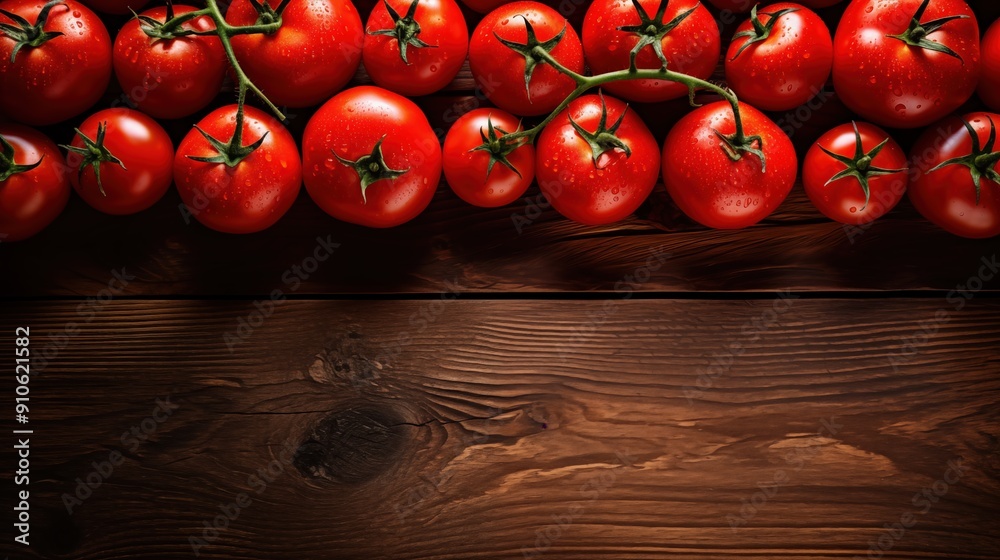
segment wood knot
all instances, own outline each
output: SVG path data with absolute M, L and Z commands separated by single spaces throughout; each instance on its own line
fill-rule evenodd
M 319 478 L 345 484 L 360 483 L 375 478 L 389 467 L 403 448 L 405 422 L 392 409 L 357 408 L 332 413 L 319 421 L 305 437 L 296 454 L 295 467 L 306 477 Z

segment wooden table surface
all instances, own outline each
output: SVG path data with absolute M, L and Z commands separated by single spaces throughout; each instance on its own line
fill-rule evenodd
M 0 243 L 0 332 L 32 328 L 31 549 L 3 540 L 0 552 L 13 558 L 416 559 L 512 558 L 615 559 L 678 558 L 885 559 L 1000 559 L 1000 242 L 960 240 L 926 223 L 907 202 L 865 230 L 846 229 L 821 217 L 798 186 L 783 206 L 761 225 L 735 232 L 705 230 L 682 215 L 660 187 L 634 217 L 609 227 L 585 227 L 561 219 L 533 186 L 525 201 L 496 210 L 472 209 L 442 185 L 428 212 L 401 228 L 379 231 L 337 223 L 302 195 L 284 220 L 260 235 L 227 236 L 184 221 L 175 191 L 149 211 L 125 219 L 102 216 L 76 198 L 52 228 L 27 243 Z M 852 117 L 832 93 L 815 111 L 772 115 L 789 128 L 801 158 L 813 139 Z M 466 70 L 446 92 L 418 101 L 441 131 L 463 110 L 482 104 Z M 687 108 L 678 102 L 638 108 L 660 140 Z M 972 3 L 984 24 L 1000 17 L 1000 3 Z M 311 111 L 298 111 L 288 125 L 299 136 Z M 10 438 L 3 443 L 4 471 L 16 464 Z M 176 141 L 191 127 L 188 120 L 168 126 Z M 46 129 L 59 143 L 69 139 L 66 126 Z M 13 398 L 13 376 L 4 375 L 3 392 Z M 904 147 L 916 140 L 912 131 L 896 134 Z M 821 12 L 833 25 L 837 8 Z

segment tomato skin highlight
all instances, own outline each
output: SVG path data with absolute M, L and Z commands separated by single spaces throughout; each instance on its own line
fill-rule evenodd
M 725 70 L 728 84 L 738 95 L 741 100 L 765 111 L 787 111 L 804 104 L 821 91 L 830 75 L 834 57 L 832 37 L 823 20 L 816 14 L 804 6 L 789 2 L 779 2 L 757 10 L 760 22 L 767 25 L 771 14 L 787 9 L 797 10 L 782 15 L 767 39 L 753 44 L 739 53 L 746 38 L 736 38 L 729 47 L 725 61 Z M 749 18 L 737 28 L 736 33 L 754 30 Z
M 863 225 L 882 217 L 893 209 L 903 197 L 909 181 L 907 153 L 885 131 L 869 123 L 857 122 L 861 136 L 863 149 L 866 154 L 885 140 L 890 140 L 872 161 L 871 166 L 888 170 L 903 169 L 900 173 L 869 177 L 870 197 L 867 204 L 861 182 L 855 177 L 846 177 L 827 184 L 830 179 L 847 167 L 824 152 L 819 146 L 844 157 L 854 157 L 856 150 L 856 137 L 853 126 L 849 123 L 838 126 L 821 136 L 812 146 L 805 157 L 803 165 L 803 183 L 805 191 L 813 204 L 819 211 L 832 220 L 849 225 Z
M 986 145 L 990 132 L 990 118 L 1000 128 L 1000 113 L 977 112 L 958 117 L 950 117 L 927 129 L 911 150 L 912 177 L 908 193 L 911 201 L 921 215 L 938 226 L 955 235 L 972 239 L 985 239 L 1000 236 L 1000 185 L 984 176 L 981 180 L 980 196 L 977 203 L 975 186 L 969 168 L 962 165 L 950 165 L 935 171 L 931 170 L 943 162 L 970 154 L 972 149 L 972 139 L 962 120 L 970 123 L 976 131 L 982 147 Z M 992 168 L 1000 172 L 1000 162 Z
M 710 77 L 717 66 L 721 48 L 718 27 L 711 13 L 697 0 L 674 1 L 668 4 L 662 22 L 669 22 L 681 14 L 696 9 L 660 40 L 669 69 L 704 79 Z M 594 0 L 587 12 L 582 29 L 585 58 L 593 74 L 597 74 L 630 69 L 630 52 L 641 40 L 637 34 L 617 29 L 623 26 L 635 26 L 641 24 L 641 19 L 630 0 Z M 688 94 L 687 87 L 682 84 L 660 80 L 629 80 L 605 84 L 602 88 L 616 96 L 636 102 L 657 102 L 680 98 Z M 651 46 L 646 46 L 636 55 L 637 68 L 658 70 L 662 63 Z M 639 0 L 647 14 L 655 15 L 660 0 Z
M 715 131 L 729 135 L 736 131 L 731 105 L 725 101 L 718 101 L 696 109 L 681 119 L 669 132 L 663 147 L 663 178 L 668 192 L 679 208 L 692 219 L 705 226 L 718 229 L 738 229 L 754 225 L 768 216 L 784 201 L 794 185 L 797 172 L 797 157 L 791 141 L 777 125 L 761 112 L 749 105 L 739 104 L 746 134 L 762 136 L 767 171 L 762 173 L 761 160 L 753 154 L 744 154 L 736 163 L 727 156 Z
M 302 174 L 298 150 L 290 133 L 270 114 L 250 106 L 245 106 L 243 144 L 248 146 L 267 134 L 262 145 L 233 168 L 221 163 L 205 163 L 192 160 L 188 156 L 212 157 L 218 154 L 197 130 L 192 129 L 180 143 L 174 161 L 174 179 L 181 197 L 191 215 L 198 221 L 211 229 L 225 233 L 244 234 L 259 232 L 272 226 L 290 210 L 300 190 Z M 228 105 L 215 110 L 199 121 L 198 126 L 207 133 L 224 142 L 231 138 L 235 130 L 237 105 Z
M 302 108 L 320 104 L 344 87 L 356 73 L 361 60 L 364 32 L 360 16 L 350 0 L 314 0 L 309 2 L 290 2 L 282 14 L 282 28 L 272 34 L 251 34 L 235 36 L 231 41 L 235 53 L 245 73 L 275 105 Z M 233 26 L 254 25 L 258 16 L 249 0 L 234 0 L 226 13 L 226 21 Z M 282 0 L 266 0 L 269 6 L 277 8 Z
M 83 156 L 71 152 L 66 157 L 66 163 L 71 168 L 70 179 L 75 191 L 92 207 L 102 212 L 113 215 L 129 215 L 147 209 L 161 199 L 171 185 L 173 177 L 171 164 L 174 154 L 172 142 L 164 129 L 150 117 L 138 111 L 122 108 L 112 108 L 99 111 L 90 116 L 77 128 L 91 140 L 96 140 L 99 124 L 106 125 L 105 147 L 115 156 L 120 159 L 124 167 L 110 162 L 102 163 L 100 167 L 101 183 L 105 194 L 101 193 L 94 170 L 88 166 L 79 174 Z M 70 144 L 81 149 L 84 145 L 83 140 L 76 134 Z
M 982 61 L 983 67 L 980 82 L 978 88 L 978 94 L 981 100 L 993 111 L 1000 111 L 1000 20 L 997 20 L 990 26 L 981 43 Z
M 980 75 L 979 27 L 973 12 L 963 0 L 936 0 L 929 4 L 920 21 L 925 22 L 948 16 L 965 15 L 969 18 L 950 21 L 937 31 L 928 35 L 928 39 L 938 42 L 954 50 L 962 59 L 957 59 L 947 54 L 909 45 L 889 36 L 905 33 L 922 0 L 897 0 L 877 3 L 873 10 L 871 0 L 854 0 L 847 7 L 835 34 L 833 76 L 836 92 L 845 105 L 866 119 L 879 125 L 894 128 L 914 128 L 926 126 L 955 111 L 974 94 Z
M 615 135 L 631 150 L 631 156 L 619 149 L 609 150 L 599 157 L 596 165 L 593 159 L 593 151 L 588 143 L 572 126 L 570 117 L 587 132 L 597 132 L 601 113 L 601 103 L 599 95 L 585 95 L 575 100 L 543 130 L 538 139 L 536 169 L 539 186 L 549 202 L 560 214 L 574 221 L 588 225 L 602 225 L 621 221 L 633 213 L 649 197 L 659 176 L 660 156 L 658 143 L 639 116 L 622 101 L 605 96 L 608 111 L 607 122 L 608 128 L 624 114 L 624 120 Z
M 191 115 L 209 105 L 220 93 L 228 64 L 219 38 L 208 36 L 190 36 L 167 40 L 153 40 L 142 31 L 139 20 L 133 18 L 123 26 L 115 41 L 113 60 L 116 77 L 125 93 L 138 109 L 158 119 L 175 119 Z M 207 31 L 215 28 L 214 23 L 207 15 L 182 24 L 181 29 Z M 141 14 L 162 22 L 166 20 L 166 7 L 155 7 Z M 197 10 L 189 6 L 174 6 L 174 15 L 181 15 Z
M 387 90 L 372 86 L 360 86 L 345 91 L 332 98 L 317 111 L 307 124 L 303 138 L 303 169 L 306 188 L 312 198 L 325 212 L 342 221 L 374 228 L 394 227 L 410 221 L 425 210 L 436 192 L 442 174 L 442 155 L 440 143 L 423 112 L 410 100 Z M 383 179 L 371 184 L 363 194 L 360 177 L 354 168 L 339 161 L 335 155 L 353 162 L 371 154 L 379 140 L 386 165 L 389 169 L 405 172 L 393 179 Z
M 520 116 L 536 116 L 551 113 L 575 88 L 575 82 L 547 64 L 539 64 L 534 70 L 530 84 L 530 99 L 524 83 L 525 58 L 499 41 L 496 37 L 522 44 L 528 39 L 523 17 L 531 23 L 539 41 L 544 42 L 554 38 L 565 28 L 565 36 L 550 52 L 553 57 L 570 70 L 581 74 L 584 70 L 583 47 L 577 34 L 565 17 L 549 6 L 533 1 L 521 1 L 501 6 L 483 18 L 474 31 L 470 43 L 469 58 L 471 70 L 477 84 L 484 92 L 489 100 L 504 110 Z
M 367 73 L 377 85 L 403 95 L 420 96 L 436 92 L 450 84 L 460 70 L 467 56 L 469 39 L 466 22 L 459 6 L 454 0 L 420 0 L 414 18 L 422 29 L 417 38 L 432 46 L 426 47 L 416 47 L 409 45 L 407 49 L 407 64 L 401 59 L 399 43 L 394 36 L 372 35 L 372 31 L 393 29 L 394 23 L 383 1 L 376 4 L 367 22 L 362 59 Z M 400 17 L 406 14 L 412 0 L 389 0 L 390 4 Z
M 41 160 L 41 164 L 33 170 L 15 174 L 0 183 L 0 242 L 14 242 L 28 239 L 48 227 L 63 211 L 70 197 L 71 188 L 67 172 L 63 165 L 63 158 L 57 146 L 47 137 L 38 131 L 21 125 L 4 123 L 0 125 L 0 134 L 14 149 L 14 164 L 31 165 Z
M 65 4 L 51 8 L 44 31 L 64 33 L 35 48 L 23 47 L 12 64 L 10 58 L 16 42 L 0 32 L 0 110 L 19 122 L 37 126 L 53 124 L 79 115 L 95 104 L 105 92 L 111 77 L 112 65 L 111 41 L 105 26 L 94 12 L 74 0 L 66 0 Z M 0 8 L 19 15 L 34 24 L 44 3 L 37 0 L 5 0 L 0 3 Z M 0 23 L 14 24 L 7 16 L 0 15 Z
M 520 127 L 520 120 L 513 115 L 498 109 L 479 108 L 465 114 L 454 123 L 446 136 L 443 152 L 443 170 L 449 186 L 464 201 L 475 206 L 488 208 L 505 206 L 519 199 L 531 185 L 535 175 L 535 148 L 531 143 L 525 143 L 507 156 L 509 162 L 520 172 L 520 176 L 500 163 L 495 163 L 491 172 L 487 175 L 490 156 L 488 152 L 472 151 L 483 144 L 481 133 L 488 134 L 488 120 L 492 121 L 494 127 L 512 133 Z

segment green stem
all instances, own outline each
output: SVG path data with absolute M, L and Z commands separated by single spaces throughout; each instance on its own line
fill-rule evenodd
M 266 104 L 271 111 L 282 121 L 286 118 L 278 107 L 268 99 L 260 89 L 251 81 L 242 68 L 236 56 L 231 43 L 231 38 L 238 35 L 255 34 L 270 34 L 280 30 L 282 23 L 279 17 L 276 21 L 246 26 L 233 26 L 226 21 L 218 5 L 216 0 L 206 0 L 206 8 L 177 16 L 167 21 L 161 26 L 161 30 L 173 32 L 174 36 L 180 37 L 190 35 L 213 35 L 218 36 L 228 60 L 233 69 L 237 79 L 239 92 L 239 104 L 238 121 L 242 122 L 243 107 L 247 91 L 251 91 Z M 208 16 L 214 21 L 215 29 L 209 31 L 179 30 L 180 26 L 186 22 L 201 16 Z M 237 126 L 237 134 L 241 134 L 241 126 Z M 284 1 L 283 6 L 288 3 Z
M 510 141 L 524 138 L 533 141 L 542 130 L 575 100 L 588 91 L 607 83 L 636 79 L 651 79 L 668 81 L 684 84 L 692 93 L 696 90 L 709 90 L 723 97 L 733 108 L 736 131 L 734 137 L 737 142 L 742 142 L 746 139 L 737 97 L 732 91 L 702 79 L 663 68 L 655 70 L 632 69 L 618 71 L 592 76 L 584 76 L 565 67 L 543 48 L 536 48 L 533 53 L 557 70 L 575 81 L 577 86 L 544 120 L 532 128 L 506 135 Z

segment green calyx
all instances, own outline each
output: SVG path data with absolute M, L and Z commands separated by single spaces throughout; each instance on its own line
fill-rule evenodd
M 217 152 L 216 156 L 204 157 L 187 155 L 188 159 L 204 163 L 221 163 L 231 168 L 235 167 L 259 148 L 268 136 L 266 131 L 257 141 L 249 145 L 243 145 L 242 141 L 244 120 L 243 104 L 240 103 L 237 110 L 236 125 L 233 135 L 228 142 L 223 142 L 215 138 L 196 125 L 195 128 Z
M 13 163 L 15 154 L 13 146 L 2 136 L 0 136 L 0 185 L 14 175 L 30 171 L 38 167 L 41 163 L 43 158 L 32 164 L 25 165 Z
M 615 134 L 622 124 L 627 113 L 627 108 L 622 113 L 614 124 L 609 127 L 607 126 L 608 112 L 603 93 L 599 93 L 601 104 L 601 116 L 596 130 L 592 133 L 586 130 L 569 116 L 569 121 L 578 135 L 587 142 L 592 151 L 592 160 L 597 168 L 600 157 L 611 150 L 621 150 L 630 158 L 632 150 Z
M 167 1 L 165 21 L 161 22 L 149 16 L 132 13 L 139 22 L 142 31 L 155 42 L 159 40 L 170 40 L 191 35 L 207 34 L 215 34 L 214 30 L 204 33 L 191 30 L 187 30 L 180 28 L 184 23 L 200 16 L 202 12 L 191 12 L 175 18 L 172 2 Z
M 276 23 L 280 25 L 281 19 L 281 15 L 291 0 L 282 0 L 277 8 L 272 8 L 266 1 L 262 3 L 257 0 L 249 0 L 252 6 L 258 14 L 256 25 L 268 25 Z
M 47 21 L 50 12 L 53 7 L 63 4 L 63 0 L 51 0 L 43 6 L 33 25 L 22 17 L 6 10 L 0 8 L 0 13 L 16 23 L 14 24 L 0 23 L 0 32 L 16 42 L 11 55 L 11 62 L 14 63 L 20 50 L 25 47 L 35 48 L 54 38 L 61 36 L 62 32 L 48 32 L 43 29 Z
M 410 170 L 393 170 L 386 164 L 382 150 L 383 136 L 375 145 L 371 153 L 361 157 L 355 161 L 347 160 L 335 152 L 332 153 L 340 163 L 354 169 L 360 179 L 363 201 L 367 203 L 366 190 L 375 183 L 384 180 L 394 180 Z
M 616 28 L 620 31 L 632 33 L 638 36 L 639 40 L 630 53 L 630 67 L 631 71 L 637 71 L 636 58 L 641 51 L 648 46 L 652 47 L 663 68 L 667 68 L 668 62 L 663 52 L 662 45 L 663 38 L 678 26 L 698 8 L 700 4 L 678 15 L 669 22 L 664 22 L 665 12 L 670 0 L 661 0 L 655 15 L 650 17 L 638 0 L 632 0 L 633 7 L 640 19 L 640 24 L 631 26 L 623 26 Z
M 970 171 L 976 191 L 976 205 L 980 203 L 982 177 L 1000 185 L 1000 175 L 995 168 L 1000 161 L 1000 151 L 993 151 L 996 143 L 997 135 L 995 124 L 991 117 L 986 116 L 990 123 L 990 133 L 986 145 L 981 145 L 978 134 L 971 124 L 963 120 L 964 124 L 972 139 L 972 149 L 969 155 L 948 160 L 931 169 L 931 172 L 953 165 L 962 165 L 967 167 Z
M 487 132 L 480 128 L 480 132 L 483 144 L 469 151 L 471 152 L 482 151 L 490 155 L 486 176 L 490 176 L 494 167 L 498 163 L 515 173 L 518 177 L 522 177 L 521 173 L 509 160 L 508 156 L 524 144 L 526 139 L 521 138 L 513 140 L 508 139 L 508 132 L 493 125 L 492 119 L 488 116 L 487 125 Z
M 832 177 L 826 182 L 825 186 L 847 177 L 853 177 L 859 182 L 865 195 L 865 203 L 861 210 L 865 209 L 870 200 L 870 184 L 869 180 L 873 177 L 888 175 L 905 172 L 907 168 L 897 169 L 886 169 L 873 166 L 874 160 L 889 142 L 889 137 L 884 140 L 869 152 L 864 152 L 861 136 L 855 121 L 853 123 L 856 141 L 855 153 L 853 157 L 848 157 L 837 154 L 820 145 L 820 149 L 829 156 L 845 165 L 845 169 Z
M 533 28 L 527 17 L 521 15 L 525 25 L 527 38 L 525 43 L 519 43 L 501 38 L 494 31 L 494 36 L 505 46 L 524 56 L 525 60 L 525 85 L 530 102 L 530 83 L 535 68 L 540 64 L 548 64 L 548 60 L 538 54 L 539 50 L 549 54 L 561 41 L 566 34 L 566 26 L 555 37 L 543 42 L 539 41 Z
M 395 38 L 399 47 L 400 56 L 403 62 L 408 65 L 407 53 L 408 47 L 419 48 L 436 48 L 418 38 L 422 28 L 414 17 L 420 0 L 413 0 L 410 5 L 405 16 L 400 16 L 391 6 L 387 0 L 382 0 L 394 24 L 393 28 L 370 31 L 368 35 L 383 35 Z
M 924 0 L 913 17 L 907 30 L 900 34 L 886 36 L 902 41 L 908 45 L 946 54 L 964 62 L 956 52 L 944 44 L 928 39 L 927 36 L 939 30 L 946 24 L 952 21 L 962 19 L 968 19 L 968 15 L 961 15 L 949 16 L 922 23 L 920 21 L 931 0 Z
M 73 129 L 84 144 L 83 148 L 70 145 L 62 145 L 67 151 L 83 156 L 78 172 L 78 177 L 81 182 L 84 171 L 89 167 L 93 169 L 100 193 L 105 196 L 100 173 L 102 164 L 107 163 L 119 165 L 122 169 L 126 169 L 122 161 L 109 151 L 104 144 L 107 127 L 107 123 L 99 123 L 97 129 L 96 140 L 92 140 L 78 129 Z
M 762 14 L 770 16 L 768 22 L 765 24 L 760 21 L 757 11 L 757 4 L 752 8 L 750 20 L 754 29 L 741 32 L 734 35 L 733 40 L 735 42 L 739 39 L 745 39 L 745 40 L 731 60 L 735 60 L 747 49 L 754 44 L 767 40 L 770 36 L 772 31 L 779 19 L 785 15 L 798 11 L 797 9 L 793 8 L 782 9 L 772 13 L 765 12 Z

